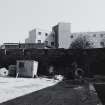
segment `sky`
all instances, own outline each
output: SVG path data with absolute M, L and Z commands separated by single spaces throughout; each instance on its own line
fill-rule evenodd
M 25 40 L 28 36 L 28 32 L 33 29 L 35 28 L 39 28 L 47 30 L 51 30 L 51 27 L 55 25 L 59 22 L 67 22 L 71 23 L 71 32 L 75 32 L 100 31 L 105 31 L 105 0 L 0 0 L 0 44 L 5 43 L 16 43 L 20 42 L 24 43 Z

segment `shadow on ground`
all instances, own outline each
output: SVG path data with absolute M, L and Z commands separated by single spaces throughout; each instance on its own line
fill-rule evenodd
M 104 105 L 105 105 L 105 84 L 101 84 L 103 83 L 99 84 L 94 84 L 94 86 L 97 92 L 99 97 L 103 104 Z
M 57 84 L 53 86 L 40 90 L 36 92 L 31 93 L 27 95 L 19 97 L 20 98 L 16 98 L 0 104 L 1 105 L 97 105 L 97 99 L 95 95 L 94 97 L 94 94 L 88 96 L 88 95 L 84 90 L 86 89 L 79 89 L 79 90 L 77 89 L 77 90 L 73 88 L 77 88 L 77 86 L 78 85 L 73 85 L 68 81 L 63 81 L 61 82 L 60 82 Z

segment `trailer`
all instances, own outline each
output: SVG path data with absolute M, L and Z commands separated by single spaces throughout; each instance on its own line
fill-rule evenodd
M 31 78 L 37 77 L 38 63 L 37 61 L 33 60 L 17 60 L 16 67 L 17 68 L 16 71 L 16 77 L 33 77 Z

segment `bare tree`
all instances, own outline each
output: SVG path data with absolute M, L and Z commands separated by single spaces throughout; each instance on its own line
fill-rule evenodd
M 89 37 L 85 36 L 78 36 L 71 44 L 69 48 L 72 49 L 84 49 L 93 48 L 94 47 L 92 41 L 89 40 Z

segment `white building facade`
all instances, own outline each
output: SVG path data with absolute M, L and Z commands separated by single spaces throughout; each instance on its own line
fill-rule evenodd
M 105 31 L 91 32 L 77 32 L 71 33 L 71 24 L 69 23 L 61 22 L 56 25 L 52 27 L 52 31 L 50 31 L 39 29 L 38 28 L 34 29 L 29 32 L 29 36 L 25 41 L 25 43 L 43 43 L 47 46 L 50 46 L 52 48 L 61 48 L 68 49 L 73 41 L 78 37 L 81 36 L 86 36 L 92 43 L 95 49 L 96 48 L 101 48 L 105 46 Z
M 70 38 L 70 44 L 77 38 L 80 36 L 83 37 L 81 36 L 86 36 L 92 43 L 95 49 L 96 48 L 103 48 L 105 45 L 105 31 L 100 31 L 96 32 L 81 32 L 71 33 Z
M 47 45 L 45 46 L 50 46 L 54 47 L 55 45 L 55 39 L 53 34 L 52 33 L 52 32 L 40 29 L 36 28 L 37 29 L 34 29 L 29 32 L 29 36 L 25 41 L 25 43 L 44 43 Z
M 48 31 L 40 29 L 37 28 L 32 30 L 29 32 L 29 36 L 25 41 L 25 43 L 45 43 L 45 45 L 55 48 L 66 48 L 66 50 L 69 46 L 70 40 L 70 23 L 65 23 L 61 22 L 63 23 L 58 23 L 57 25 L 53 26 L 52 31 Z

